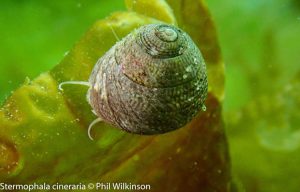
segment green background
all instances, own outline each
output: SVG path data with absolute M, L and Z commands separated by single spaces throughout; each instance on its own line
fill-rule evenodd
M 214 18 L 226 67 L 226 94 L 223 111 L 230 148 L 233 176 L 241 191 L 298 191 L 300 187 L 299 177 L 300 151 L 300 66 L 300 4 L 298 0 L 283 1 L 279 0 L 264 0 L 242 1 L 226 0 L 222 1 L 210 0 L 207 4 Z M 1 53 L 0 62 L 0 104 L 11 94 L 9 93 L 24 82 L 26 77 L 33 79 L 41 73 L 50 69 L 60 61 L 71 47 L 96 20 L 107 16 L 114 11 L 126 10 L 122 0 L 106 1 L 102 0 L 76 1 L 67 0 L 61 1 L 39 1 L 3 0 L 0 7 L 0 36 L 1 42 L 0 49 Z

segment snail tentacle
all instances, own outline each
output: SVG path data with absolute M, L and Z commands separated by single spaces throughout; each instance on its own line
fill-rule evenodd
M 117 41 L 120 41 L 120 39 L 113 28 L 111 24 L 109 24 L 109 26 L 113 34 Z
M 99 122 L 104 121 L 100 118 L 98 118 L 93 121 L 91 123 L 88 128 L 88 137 L 92 140 L 94 140 L 91 135 L 90 133 L 93 126 Z
M 89 86 L 89 88 L 91 84 L 89 83 L 91 82 L 81 81 L 66 81 L 61 83 L 60 83 L 58 87 L 60 91 L 61 90 L 62 92 L 62 89 L 63 91 L 62 86 L 67 84 L 82 85 Z

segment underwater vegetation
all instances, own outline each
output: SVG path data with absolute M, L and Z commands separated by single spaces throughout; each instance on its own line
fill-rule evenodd
M 152 1 L 142 0 L 118 0 L 106 1 L 102 0 L 26 1 L 12 1 L 1 1 L 0 12 L 0 37 L 1 41 L 0 74 L 0 183 L 68 183 L 125 182 L 151 185 L 151 191 L 211 191 L 290 192 L 299 191 L 300 135 L 300 71 L 299 67 L 300 5 L 298 0 L 235 1 L 231 0 L 156 0 Z M 87 137 L 87 128 L 95 118 L 86 99 L 87 86 L 65 86 L 63 93 L 56 88 L 60 82 L 71 80 L 87 81 L 93 67 L 98 59 L 117 42 L 116 38 L 112 31 L 111 26 L 120 39 L 137 27 L 145 24 L 162 22 L 176 25 L 188 33 L 201 51 L 206 62 L 208 73 L 209 92 L 206 102 L 206 112 L 201 112 L 186 126 L 170 133 L 152 136 L 134 135 L 123 131 L 105 123 L 99 123 L 92 129 L 93 142 Z
M 96 21 L 79 40 L 70 51 L 66 53 L 61 62 L 48 72 L 43 73 L 33 80 L 28 79 L 7 98 L 0 112 L 0 144 L 1 152 L 0 177 L 2 182 L 9 183 L 47 183 L 51 184 L 60 183 L 73 183 L 122 182 L 142 184 L 151 184 L 151 191 L 228 191 L 232 188 L 228 150 L 221 113 L 224 87 L 224 69 L 216 36 L 215 28 L 206 6 L 203 1 L 184 0 L 180 1 L 135 1 L 127 0 L 126 2 L 127 11 L 112 13 L 104 19 Z M 63 81 L 76 80 L 86 81 L 98 59 L 118 41 L 111 29 L 121 38 L 125 36 L 138 27 L 146 24 L 162 22 L 177 25 L 189 34 L 201 51 L 206 62 L 209 84 L 205 112 L 199 112 L 195 118 L 181 129 L 165 134 L 149 136 L 130 134 L 103 122 L 96 125 L 92 133 L 95 141 L 91 141 L 87 136 L 87 128 L 90 122 L 95 118 L 86 100 L 87 87 L 78 86 L 65 86 L 63 93 L 58 90 L 58 84 Z
M 223 112 L 230 149 L 230 155 L 232 166 L 232 176 L 239 185 L 241 191 L 252 191 L 275 192 L 286 191 L 290 192 L 299 191 L 300 186 L 299 182 L 300 144 L 300 118 L 299 85 L 300 81 L 299 74 L 300 70 L 299 65 L 300 57 L 299 53 L 300 47 L 299 41 L 300 27 L 300 10 L 299 1 L 295 0 L 282 1 L 278 0 L 266 1 L 219 1 L 213 0 L 207 2 L 216 24 L 222 53 L 226 67 L 226 81 L 225 96 Z

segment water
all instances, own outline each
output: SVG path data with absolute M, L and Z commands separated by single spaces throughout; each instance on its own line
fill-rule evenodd
M 300 6 L 297 0 L 252 1 L 248 2 L 229 0 L 225 2 L 213 0 L 207 2 L 215 23 L 226 69 L 226 86 L 223 112 L 232 168 L 232 175 L 240 191 L 258 191 L 291 192 L 299 190 L 300 156 L 300 71 L 299 62 Z M 112 170 L 118 169 L 117 165 L 124 162 L 138 166 L 126 171 L 134 175 L 140 165 L 145 170 L 149 165 L 144 166 L 143 155 L 150 159 L 154 156 L 156 151 L 149 151 L 142 155 L 133 155 L 134 164 L 123 155 L 122 150 L 131 153 L 138 150 L 142 151 L 153 142 L 149 136 L 137 147 L 134 139 L 139 140 L 139 136 L 131 140 L 112 127 L 101 125 L 101 129 L 94 135 L 98 142 L 92 143 L 86 136 L 86 125 L 94 118 L 85 101 L 66 109 L 64 105 L 52 109 L 54 117 L 45 122 L 40 117 L 51 117 L 32 105 L 26 105 L 26 97 L 18 104 L 26 106 L 26 111 L 15 108 L 15 101 L 6 106 L 15 113 L 7 113 L 8 121 L 0 122 L 2 135 L 14 135 L 11 139 L 15 141 L 16 146 L 8 140 L 0 141 L 0 169 L 17 175 L 26 165 L 28 170 L 36 170 L 37 175 L 43 175 L 46 167 L 50 167 L 55 175 L 76 175 L 76 170 L 70 169 L 67 164 L 79 165 L 88 164 L 81 172 L 97 174 L 109 173 L 106 166 L 112 166 Z M 125 10 L 124 4 L 120 0 L 108 1 L 93 0 L 88 2 L 82 1 L 28 1 L 24 2 L 6 1 L 1 3 L 0 12 L 0 35 L 2 39 L 0 49 L 2 54 L 0 58 L 0 104 L 23 83 L 27 76 L 33 80 L 41 73 L 49 70 L 63 59 L 70 56 L 71 47 L 97 19 L 106 17 L 116 10 Z M 186 152 L 183 144 L 167 152 L 167 160 L 173 162 L 177 160 L 173 152 L 183 158 Z M 48 104 L 54 105 L 58 101 L 70 104 L 70 100 L 63 100 L 64 93 L 52 100 L 43 99 L 38 102 L 42 107 Z M 210 157 L 206 154 L 201 157 L 201 161 L 191 161 L 186 165 L 197 171 Z M 18 150 L 23 143 L 27 144 L 22 149 L 34 162 L 24 164 Z M 79 88 L 71 101 L 81 101 L 87 91 Z M 100 165 L 94 163 L 102 160 L 98 156 L 105 155 L 114 150 L 118 152 L 108 158 L 106 162 Z M 54 82 L 41 87 L 40 96 L 49 90 L 56 91 Z M 113 40 L 119 39 L 123 34 L 115 33 L 114 28 L 111 28 Z M 30 127 L 46 127 L 51 123 L 51 129 L 41 129 L 39 133 Z M 46 159 L 55 159 L 46 165 L 40 163 Z M 222 169 L 216 168 L 215 174 L 225 174 Z M 165 141 L 164 146 L 174 142 L 173 138 Z M 34 114 L 29 121 L 24 113 Z M 203 107 L 204 114 L 212 109 Z M 8 128 L 13 125 L 17 127 L 18 131 Z M 27 124 L 17 124 L 25 119 Z M 62 159 L 66 164 L 56 164 Z M 37 149 L 34 153 L 29 150 L 33 147 Z M 74 115 L 84 119 L 73 119 Z M 118 160 L 110 162 L 116 155 Z M 210 116 L 216 119 L 216 113 Z M 111 136 L 102 138 L 102 134 Z M 72 151 L 76 153 L 76 157 L 72 156 Z M 117 145 L 122 140 L 122 146 Z M 186 71 L 191 72 L 189 66 Z M 181 78 L 188 78 L 185 74 Z M 156 146 L 158 150 L 163 146 Z M 2 163 L 8 166 L 1 167 Z M 179 51 L 184 54 L 183 49 Z

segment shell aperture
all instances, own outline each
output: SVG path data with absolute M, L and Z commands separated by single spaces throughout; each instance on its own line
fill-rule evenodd
M 126 131 L 138 134 L 156 134 L 168 132 L 179 128 L 188 123 L 201 109 L 204 104 L 207 94 L 207 77 L 205 64 L 202 55 L 197 47 L 186 33 L 179 29 L 173 26 L 164 24 L 149 24 L 141 27 L 128 35 L 110 49 L 104 56 L 99 59 L 94 68 L 89 80 L 91 86 L 89 90 L 89 102 L 98 116 L 105 121 L 110 123 Z

